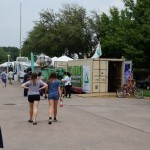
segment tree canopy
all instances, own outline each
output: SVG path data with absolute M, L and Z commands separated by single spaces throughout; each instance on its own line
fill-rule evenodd
M 63 4 L 59 12 L 56 13 L 52 10 L 47 9 L 40 12 L 40 19 L 36 21 L 34 27 L 28 34 L 27 39 L 23 42 L 22 51 L 22 55 L 26 56 L 30 56 L 31 50 L 35 55 L 43 52 L 51 57 L 56 56 L 60 56 L 64 54 L 68 56 L 73 57 L 74 52 L 78 54 L 79 58 L 90 58 L 94 54 L 96 45 L 100 39 L 103 55 L 100 57 L 109 58 L 121 58 L 122 56 L 129 60 L 132 60 L 135 67 L 145 67 L 149 68 L 149 63 L 150 53 L 148 52 L 150 47 L 150 0 L 137 0 L 135 4 L 135 0 L 122 0 L 124 4 L 124 9 L 120 10 L 114 6 L 109 9 L 109 15 L 102 13 L 101 14 L 95 11 L 91 11 L 90 13 L 87 13 L 87 10 L 83 7 L 76 4 Z
M 15 47 L 0 47 L 0 64 L 5 62 L 8 61 L 8 55 L 10 55 L 10 61 L 15 61 L 16 60 L 16 56 L 17 58 L 19 54 L 19 49 Z

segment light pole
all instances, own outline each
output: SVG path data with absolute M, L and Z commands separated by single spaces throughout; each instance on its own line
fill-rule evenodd
M 7 74 L 8 72 L 8 67 L 10 60 L 10 55 L 8 53 L 7 57 L 8 56 L 7 69 Z
M 8 62 L 10 62 L 10 55 L 8 53 L 7 57 L 8 55 Z
M 19 54 L 21 58 L 21 18 L 22 20 L 21 16 L 22 18 L 21 14 L 22 10 L 21 12 L 22 3 L 20 3 L 20 54 Z

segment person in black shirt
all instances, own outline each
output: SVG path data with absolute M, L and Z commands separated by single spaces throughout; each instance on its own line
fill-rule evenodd
M 29 71 L 28 70 L 24 70 L 25 73 L 23 83 L 27 82 L 30 78 L 29 77 Z M 27 97 L 28 95 L 28 89 L 24 89 L 24 97 Z

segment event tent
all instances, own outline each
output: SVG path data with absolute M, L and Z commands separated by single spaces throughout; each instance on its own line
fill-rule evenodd
M 8 64 L 8 66 L 13 65 L 14 67 L 14 62 L 6 62 L 1 64 L 0 63 L 0 67 L 7 67 Z
M 52 65 L 53 66 L 55 61 L 57 61 L 58 57 L 57 58 L 56 56 L 51 58 L 52 60 L 51 66 Z
M 69 60 L 73 60 L 73 59 L 64 55 L 65 56 L 62 56 L 56 59 L 55 61 L 67 61 L 68 63 Z

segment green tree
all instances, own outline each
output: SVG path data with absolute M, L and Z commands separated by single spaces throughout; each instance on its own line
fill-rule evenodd
M 149 16 L 150 12 L 150 1 L 148 0 L 137 0 L 137 2 L 134 9 L 133 13 L 134 21 L 137 33 L 137 35 L 138 35 L 136 39 L 137 41 L 136 45 L 135 45 L 137 49 L 141 50 L 143 52 L 144 56 L 140 56 L 144 59 L 143 60 L 140 66 L 149 68 L 149 61 L 150 55 L 149 51 L 150 47 L 150 14 Z
M 3 48 L 0 48 L 0 64 L 1 64 L 7 61 L 7 52 L 5 52 Z
M 8 55 L 10 55 L 10 61 L 14 61 L 17 59 L 15 58 L 19 56 L 19 49 L 15 47 L 0 47 L 1 51 L 2 56 L 1 54 L 0 56 L 3 58 L 1 60 L 0 58 L 1 62 L 2 63 L 8 61 Z
M 64 4 L 58 13 L 54 13 L 53 10 L 45 10 L 40 13 L 40 20 L 35 22 L 35 26 L 29 33 L 26 40 L 24 41 L 22 50 L 24 55 L 29 56 L 31 51 L 36 55 L 42 52 L 50 56 L 51 57 L 56 56 L 60 56 L 64 54 L 71 56 L 75 53 L 78 53 L 79 58 L 90 57 L 94 54 L 96 45 L 99 40 L 101 41 L 102 50 L 103 55 L 100 57 L 111 58 L 120 58 L 123 56 L 127 59 L 132 60 L 135 67 L 148 67 L 150 55 L 148 51 L 150 47 L 150 19 L 149 15 L 150 11 L 149 7 L 150 5 L 150 0 L 137 0 L 137 4 L 132 0 L 123 0 L 125 7 L 124 9 L 120 11 L 115 7 L 111 7 L 109 11 L 109 15 L 104 14 L 106 13 L 99 14 L 93 10 L 90 16 L 87 16 L 86 9 L 76 4 Z
M 88 53 L 91 49 L 91 38 L 89 32 L 90 28 L 87 28 L 86 21 L 87 23 L 86 11 L 84 8 L 79 6 L 75 4 L 71 5 L 67 4 L 64 4 L 63 7 L 58 14 L 56 14 L 51 10 L 46 10 L 40 13 L 40 21 L 37 21 L 32 31 L 30 32 L 29 33 L 27 38 L 23 45 L 23 54 L 28 56 L 31 51 L 34 51 L 34 53 L 40 53 L 41 51 L 46 54 L 50 56 L 55 56 L 53 55 L 59 56 L 65 53 L 71 57 L 73 53 L 77 53 L 82 59 L 86 54 L 88 57 Z

